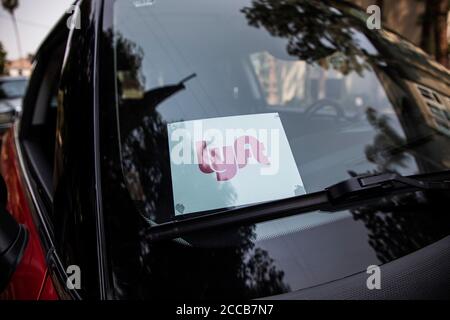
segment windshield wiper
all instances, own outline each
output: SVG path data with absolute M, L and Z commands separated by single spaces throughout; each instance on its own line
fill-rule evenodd
M 441 190 L 450 189 L 450 171 L 445 171 L 438 174 L 410 176 L 406 177 L 393 173 L 357 176 L 331 186 L 321 191 L 294 197 L 234 209 L 230 209 L 214 213 L 181 219 L 151 226 L 147 234 L 149 240 L 153 241 L 178 238 L 187 234 L 203 230 L 238 224 L 252 224 L 290 216 L 303 214 L 318 210 L 328 212 L 334 212 L 361 205 L 366 205 L 383 197 L 401 193 L 405 193 L 426 190 Z M 442 180 L 444 173 L 449 180 Z

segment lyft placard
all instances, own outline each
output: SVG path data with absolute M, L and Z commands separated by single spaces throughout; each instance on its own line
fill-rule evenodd
M 216 118 L 179 122 L 168 124 L 168 131 L 170 154 L 172 184 L 175 214 L 178 215 L 232 207 L 280 199 L 304 194 L 305 190 L 295 161 L 278 113 L 270 113 Z

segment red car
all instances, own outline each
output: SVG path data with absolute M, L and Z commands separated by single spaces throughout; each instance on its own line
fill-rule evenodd
M 24 101 L 22 115 L 3 136 L 0 164 L 5 186 L 0 185 L 0 298 L 5 299 L 254 299 L 424 299 L 450 297 L 450 217 L 448 210 L 450 174 L 450 73 L 396 33 L 386 30 L 368 30 L 364 13 L 343 1 L 296 0 L 292 1 L 258 0 L 217 1 L 205 0 L 124 1 L 82 0 L 57 24 L 39 50 Z M 220 131 L 255 128 L 258 138 L 248 133 L 226 143 L 204 137 L 196 141 L 195 126 Z M 259 132 L 269 132 L 277 140 L 265 139 Z M 231 164 L 224 160 L 228 151 L 233 155 Z

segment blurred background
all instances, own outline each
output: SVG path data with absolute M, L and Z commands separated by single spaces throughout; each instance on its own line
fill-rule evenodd
M 0 7 L 0 75 L 18 76 L 19 75 L 28 76 L 31 71 L 31 61 L 40 44 L 56 22 L 60 19 L 64 12 L 69 9 L 74 0 L 1 0 L 2 4 Z
M 70 6 L 73 0 L 2 0 L 2 5 L 0 9 L 0 75 L 27 76 L 31 73 L 31 61 L 39 45 L 55 23 Z M 450 0 L 399 0 L 395 1 L 381 0 L 352 0 L 351 2 L 359 6 L 365 10 L 369 5 L 376 4 L 381 8 L 383 24 L 403 36 L 428 53 L 444 66 L 449 67 L 450 20 L 449 9 Z

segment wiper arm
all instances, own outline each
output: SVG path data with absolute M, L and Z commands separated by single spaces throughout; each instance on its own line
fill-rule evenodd
M 207 230 L 217 227 L 244 224 L 251 224 L 307 213 L 318 210 L 329 212 L 334 212 L 360 205 L 364 205 L 373 200 L 390 195 L 425 190 L 441 190 L 450 189 L 450 180 L 435 179 L 435 181 L 423 180 L 427 176 L 411 176 L 407 177 L 392 173 L 365 175 L 354 177 L 326 188 L 322 191 L 285 199 L 262 203 L 246 207 L 242 207 L 199 216 L 182 219 L 151 226 L 147 234 L 149 240 L 153 241 L 178 238 L 187 234 L 203 230 Z M 450 176 L 450 170 L 445 172 Z

